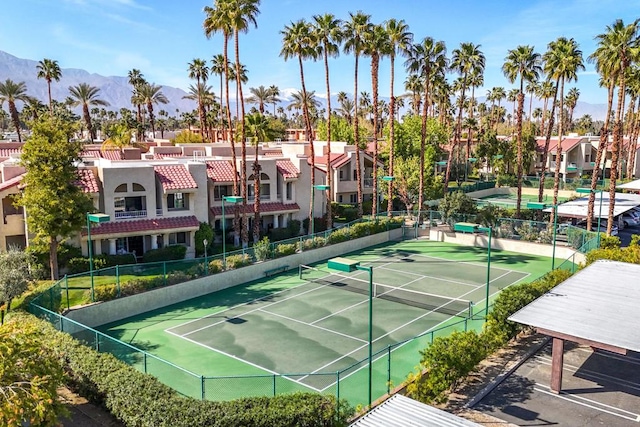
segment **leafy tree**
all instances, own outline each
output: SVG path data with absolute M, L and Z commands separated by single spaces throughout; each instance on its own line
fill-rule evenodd
M 42 118 L 33 124 L 33 136 L 24 144 L 21 161 L 26 170 L 24 181 L 25 189 L 18 199 L 18 204 L 24 206 L 29 213 L 27 220 L 28 227 L 36 242 L 48 242 L 50 253 L 50 265 L 51 279 L 56 280 L 58 276 L 57 250 L 60 240 L 79 230 L 84 223 L 86 213 L 94 210 L 91 199 L 75 184 L 79 180 L 77 168 L 73 164 L 79 160 L 78 155 L 82 149 L 82 142 L 71 140 L 74 130 L 71 125 L 56 118 Z
M 0 327 L 0 359 L 2 363 L 0 374 L 0 425 L 11 427 L 18 427 L 26 425 L 39 426 L 57 426 L 59 417 L 66 414 L 66 410 L 57 397 L 57 388 L 63 383 L 64 373 L 61 367 L 48 350 L 43 347 L 37 327 L 33 325 L 24 325 L 14 321 Z
M 195 245 L 196 255 L 204 254 L 205 250 L 204 240 L 208 241 L 207 248 L 213 244 L 214 238 L 214 231 L 210 224 L 205 222 L 201 222 L 199 228 L 195 233 Z
M 407 210 L 412 210 L 415 204 L 419 203 L 420 179 L 420 159 L 418 155 L 407 157 L 397 157 L 394 168 L 394 187 L 401 202 L 405 205 Z M 428 166 L 424 174 L 427 178 L 425 182 L 423 200 L 429 200 L 441 198 L 443 190 L 441 176 L 434 177 L 432 167 Z M 435 148 L 432 146 L 428 146 L 425 151 L 424 157 L 428 160 L 429 165 L 433 164 L 435 157 Z
M 458 191 L 453 193 L 447 193 L 439 205 L 439 209 L 443 221 L 452 225 L 460 216 L 467 215 L 473 215 L 477 214 L 477 206 L 473 199 L 461 191 Z
M 6 305 L 6 311 L 10 311 L 11 301 L 22 294 L 27 288 L 29 283 L 32 278 L 32 272 L 31 267 L 34 260 L 33 256 L 29 253 L 20 250 L 16 248 L 11 248 L 6 252 L 0 252 L 0 307 Z M 4 322 L 4 318 L 5 310 L 0 308 L 0 324 Z

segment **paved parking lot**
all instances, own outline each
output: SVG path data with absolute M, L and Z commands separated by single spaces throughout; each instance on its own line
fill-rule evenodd
M 551 367 L 551 344 L 546 346 L 521 366 L 500 385 L 476 405 L 473 409 L 483 412 L 517 425 L 526 426 L 640 426 L 640 355 L 622 356 L 575 345 L 567 342 L 565 348 L 562 392 L 558 394 L 550 393 L 549 386 Z
M 630 226 L 628 227 L 623 228 L 625 229 L 619 231 L 619 233 L 618 237 L 620 238 L 622 247 L 625 247 L 629 245 L 631 241 L 631 236 L 635 234 L 640 234 L 640 226 Z

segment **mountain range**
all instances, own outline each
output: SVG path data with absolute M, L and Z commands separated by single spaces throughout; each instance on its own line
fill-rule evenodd
M 100 98 L 106 101 L 111 105 L 106 109 L 118 111 L 121 107 L 131 109 L 131 86 L 128 82 L 128 77 L 116 76 L 105 76 L 80 69 L 63 68 L 60 81 L 51 83 L 52 98 L 62 101 L 69 95 L 68 87 L 84 83 L 100 88 Z M 16 82 L 25 82 L 27 89 L 27 94 L 36 97 L 46 104 L 48 99 L 46 81 L 37 77 L 37 68 L 38 61 L 20 58 L 0 50 L 0 81 L 10 79 Z M 196 102 L 183 98 L 187 93 L 182 89 L 164 85 L 161 89 L 170 102 L 165 105 L 158 106 L 157 110 L 166 110 L 170 116 L 180 112 L 193 111 L 196 107 Z M 606 114 L 606 104 L 592 104 L 579 101 L 574 112 L 574 120 L 588 113 L 595 120 L 603 120 Z M 286 107 L 292 100 L 292 95 L 297 89 L 281 89 L 281 105 Z M 542 107 L 542 102 L 534 97 L 533 108 Z M 510 104 L 503 100 L 502 105 L 511 113 L 511 108 Z M 332 95 L 332 106 L 338 105 L 336 96 Z M 529 101 L 526 97 L 525 102 L 525 113 L 528 113 Z M 320 100 L 324 105 L 325 94 L 318 93 Z M 478 102 L 485 102 L 485 97 L 479 97 Z M 232 112 L 236 107 L 232 100 L 231 104 Z M 388 102 L 388 97 L 379 97 Z M 270 112 L 273 106 L 267 106 Z

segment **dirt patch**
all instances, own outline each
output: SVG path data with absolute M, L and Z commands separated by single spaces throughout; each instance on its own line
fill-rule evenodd
M 58 397 L 63 401 L 71 416 L 61 421 L 63 427 L 124 427 L 124 425 L 103 408 L 91 403 L 83 397 L 76 394 L 65 387 L 58 389 Z

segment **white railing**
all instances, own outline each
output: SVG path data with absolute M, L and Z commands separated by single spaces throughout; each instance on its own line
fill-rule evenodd
M 115 212 L 115 219 L 119 219 L 144 218 L 147 217 L 147 211 L 145 210 L 138 210 L 136 211 L 127 211 Z
M 163 209 L 161 208 L 157 208 L 156 211 L 156 216 L 158 217 L 162 217 L 163 215 Z

